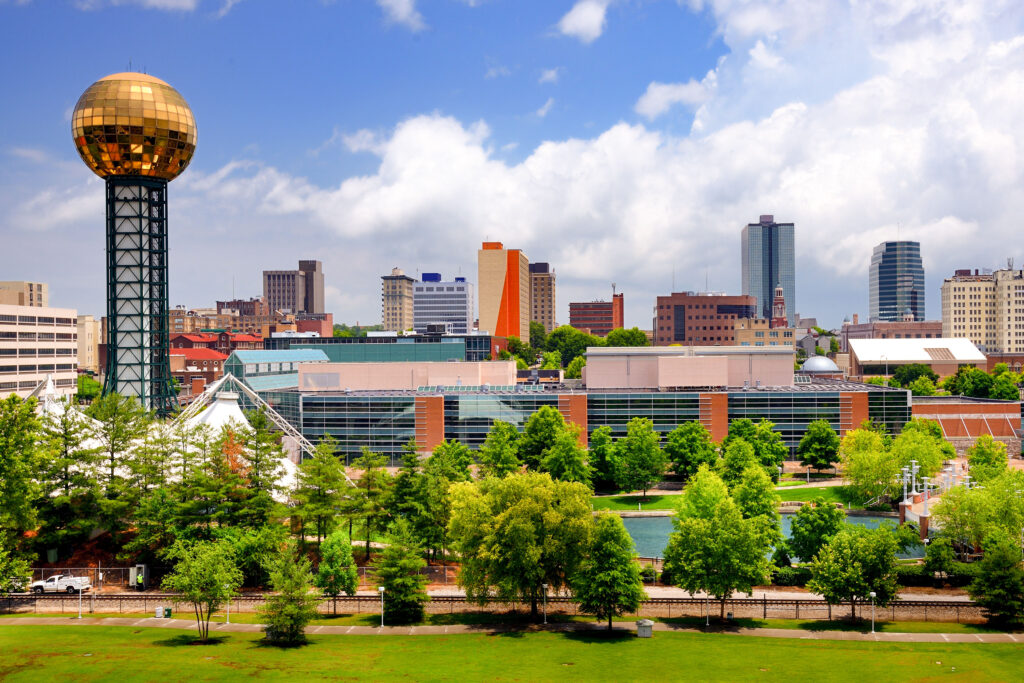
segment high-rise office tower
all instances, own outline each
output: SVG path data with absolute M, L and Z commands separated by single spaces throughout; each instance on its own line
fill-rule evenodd
M 869 316 L 871 322 L 904 320 L 908 310 L 913 316 L 913 320 L 925 320 L 925 281 L 919 241 L 887 241 L 877 245 L 873 251 L 869 273 Z
M 466 334 L 472 331 L 474 316 L 474 306 L 473 285 L 463 277 L 457 277 L 452 281 L 442 281 L 440 273 L 423 273 L 421 282 L 413 283 L 414 330 L 420 333 L 428 333 L 428 326 L 444 325 L 444 332 L 452 334 Z
M 622 293 L 613 293 L 611 301 L 569 302 L 569 325 L 577 329 L 602 337 L 607 336 L 612 330 L 624 327 L 624 298 Z
M 796 299 L 795 294 L 795 274 L 794 223 L 776 223 L 773 215 L 761 215 L 758 223 L 752 223 L 743 228 L 741 237 L 742 286 L 743 294 L 754 296 L 757 302 L 757 318 L 772 319 L 775 288 L 781 285 L 788 311 L 787 316 L 788 325 L 792 327 L 795 322 Z
M 1020 314 L 1024 307 L 1024 270 L 1004 269 L 983 273 L 968 270 L 956 270 L 953 277 L 945 279 L 941 288 L 942 306 L 942 337 L 966 337 L 983 351 L 1001 353 L 1024 353 L 1024 320 Z
M 529 261 L 520 249 L 504 249 L 502 242 L 484 242 L 478 253 L 479 330 L 501 337 L 516 336 L 523 340 L 529 340 L 530 304 L 530 286 Z
M 298 270 L 263 271 L 264 297 L 271 311 L 282 311 L 294 313 L 315 314 L 324 314 L 324 280 L 321 262 L 314 260 L 300 260 Z
M 389 275 L 382 276 L 382 321 L 383 329 L 389 331 L 406 331 L 414 326 L 414 289 L 415 279 L 406 275 L 400 268 L 394 267 Z
M 531 322 L 537 322 L 543 325 L 546 333 L 550 333 L 555 327 L 556 285 L 556 278 L 555 271 L 551 269 L 548 263 L 530 263 L 529 268 L 531 292 Z

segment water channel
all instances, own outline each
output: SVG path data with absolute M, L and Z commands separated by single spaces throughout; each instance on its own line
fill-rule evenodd
M 633 539 L 638 555 L 642 557 L 663 557 L 669 536 L 673 532 L 672 517 L 629 517 L 623 518 L 624 525 Z M 884 522 L 894 525 L 899 521 L 891 517 L 875 516 L 848 516 L 848 522 L 865 526 L 869 528 L 876 528 Z M 792 513 L 782 513 L 781 527 L 784 537 L 788 539 L 791 534 Z M 897 554 L 902 559 L 919 558 L 924 556 L 924 546 L 917 546 L 909 549 L 908 553 Z

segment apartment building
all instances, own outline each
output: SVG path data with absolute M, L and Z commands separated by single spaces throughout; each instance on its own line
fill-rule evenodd
M 392 331 L 401 332 L 411 329 L 414 324 L 414 285 L 417 281 L 403 272 L 400 268 L 394 267 L 389 275 L 382 276 L 382 323 L 384 331 Z
M 981 351 L 999 353 L 1024 353 L 1024 270 L 1002 269 L 990 273 L 966 270 L 957 270 L 952 278 L 947 278 L 942 285 L 942 337 L 968 337 Z
M 529 269 L 531 293 L 530 319 L 543 325 L 546 333 L 550 333 L 556 326 L 555 314 L 556 300 L 556 273 L 546 262 L 529 263 Z
M 101 336 L 102 328 L 100 321 L 89 315 L 79 315 L 76 322 L 77 334 L 77 345 L 78 367 L 94 374 L 99 374 L 100 370 L 99 353 L 99 345 L 105 342 Z
M 48 307 L 48 283 L 41 283 L 22 281 L 0 281 L 0 304 L 37 307 Z

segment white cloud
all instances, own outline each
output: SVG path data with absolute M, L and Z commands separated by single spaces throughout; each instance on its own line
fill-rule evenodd
M 557 83 L 560 75 L 561 67 L 557 67 L 549 69 L 544 69 L 538 81 L 539 84 L 552 83 Z
M 399 24 L 404 26 L 414 32 L 423 31 L 426 27 L 425 21 L 416 8 L 416 0 L 376 0 L 377 5 L 383 10 L 389 23 Z
M 691 79 L 688 83 L 667 83 L 651 82 L 643 95 L 639 98 L 634 107 L 636 112 L 650 120 L 654 119 L 665 113 L 675 104 L 683 104 L 691 106 L 699 105 L 708 100 L 709 92 L 704 84 Z
M 739 230 L 763 212 L 797 224 L 797 310 L 835 326 L 845 314 L 867 309 L 867 265 L 873 245 L 896 235 L 921 241 L 928 282 L 928 311 L 938 316 L 938 283 L 955 268 L 1000 266 L 1011 255 L 1024 262 L 1017 226 L 1024 207 L 1024 69 L 1023 6 L 993 1 L 913 2 L 828 3 L 835 17 L 791 1 L 731 4 L 724 0 L 707 5 L 730 52 L 700 83 L 652 83 L 635 106 L 639 115 L 655 119 L 673 106 L 696 107 L 694 133 L 669 134 L 648 123 L 619 123 L 590 137 L 549 141 L 511 154 L 482 122 L 469 124 L 437 113 L 410 117 L 388 130 L 341 131 L 331 139 L 351 151 L 372 154 L 377 167 L 322 183 L 255 160 L 240 160 L 213 170 L 194 166 L 172 185 L 172 249 L 202 242 L 205 248 L 171 260 L 174 303 L 200 306 L 229 290 L 231 273 L 250 273 L 247 294 L 259 293 L 259 270 L 310 256 L 323 259 L 337 320 L 372 322 L 379 316 L 379 290 L 370 285 L 394 265 L 475 276 L 477 247 L 483 239 L 503 240 L 558 268 L 560 302 L 592 299 L 614 280 L 625 293 L 627 323 L 648 327 L 653 296 L 668 292 L 675 271 L 677 290 L 703 288 L 705 271 L 712 273 L 712 289 L 739 290 Z M 102 312 L 102 208 L 102 187 L 77 160 L 56 162 L 34 152 L 10 150 L 0 169 L 0 270 L 12 278 L 49 279 L 52 299 L 62 292 L 95 291 L 91 312 Z M 37 248 L 42 229 L 58 254 Z M 248 238 L 245 254 L 237 250 L 238 235 Z M 777 56 L 776 68 L 766 68 L 765 54 Z M 78 258 L 83 268 L 61 267 Z
M 198 6 L 201 0 L 76 0 L 75 4 L 79 9 L 90 10 L 98 9 L 106 5 L 124 5 L 131 4 L 140 6 L 147 9 L 151 9 L 175 11 L 194 11 Z
M 606 22 L 606 13 L 611 0 L 578 0 L 574 6 L 560 20 L 558 24 L 558 30 L 564 35 L 576 38 L 585 43 L 590 43 L 600 37 L 604 30 Z
M 536 111 L 536 115 L 541 118 L 545 118 L 553 106 L 555 102 L 554 98 L 548 98 L 546 102 Z
M 500 65 L 494 65 L 489 67 L 485 74 L 485 79 L 492 79 L 500 77 L 507 77 L 511 75 L 511 71 L 507 67 Z

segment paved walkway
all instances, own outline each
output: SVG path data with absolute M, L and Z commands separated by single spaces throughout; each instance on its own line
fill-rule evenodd
M 712 626 L 708 629 L 700 629 L 655 622 L 653 628 L 659 632 L 699 633 L 793 639 L 924 643 L 1007 643 L 1024 644 L 1024 634 L 996 633 L 979 634 L 907 633 L 867 633 L 852 631 L 813 631 L 763 628 L 725 628 Z M 496 634 L 514 632 L 581 632 L 606 630 L 605 624 L 575 622 L 557 624 L 528 626 L 482 625 L 415 626 L 399 627 L 337 626 L 310 626 L 306 633 L 322 635 L 429 635 L 474 634 Z M 197 630 L 194 622 L 181 619 L 131 618 L 76 618 L 30 617 L 32 618 L 0 619 L 0 626 L 37 625 L 110 626 L 159 628 L 189 631 Z M 210 633 L 225 632 L 258 633 L 263 627 L 259 624 L 218 624 L 210 623 Z M 613 631 L 620 632 L 635 632 L 635 627 L 618 621 Z

